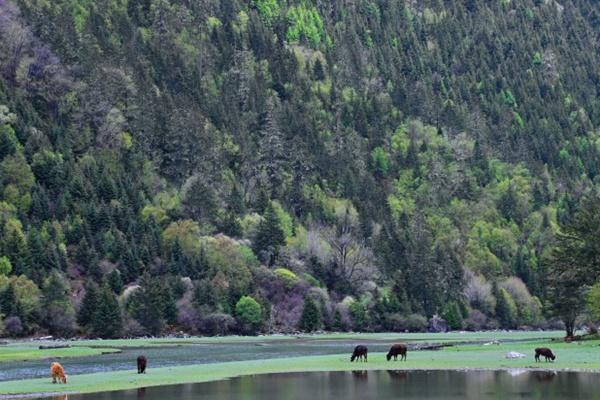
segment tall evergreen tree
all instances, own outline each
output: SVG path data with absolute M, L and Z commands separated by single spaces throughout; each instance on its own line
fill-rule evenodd
M 281 227 L 279 219 L 272 204 L 269 204 L 265 212 L 263 219 L 258 226 L 257 233 L 254 242 L 254 250 L 267 264 L 271 265 L 274 263 L 279 251 L 279 247 L 285 243 L 285 238 L 284 233 Z
M 91 322 L 91 326 L 94 333 L 95 334 L 102 338 L 114 338 L 119 337 L 122 331 L 122 319 L 120 307 L 116 297 L 109 285 L 105 282 L 102 287 L 99 294 L 98 305 Z
M 298 324 L 299 329 L 305 332 L 312 332 L 321 328 L 322 326 L 322 317 L 321 312 L 319 308 L 315 302 L 311 297 L 306 297 L 304 304 L 303 310 Z
M 95 284 L 88 282 L 85 294 L 82 300 L 81 306 L 77 315 L 77 321 L 79 325 L 86 328 L 90 327 L 91 323 L 94 321 L 95 315 L 98 309 L 100 300 L 98 290 Z

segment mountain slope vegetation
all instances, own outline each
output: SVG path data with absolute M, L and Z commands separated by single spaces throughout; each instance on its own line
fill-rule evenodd
M 600 6 L 593 0 L 398 1 L 224 0 L 21 0 L 0 2 L 0 306 L 5 334 L 15 336 L 46 332 L 64 337 L 78 333 L 101 336 L 160 334 L 174 330 L 210 334 L 305 329 L 352 330 L 424 330 L 441 316 L 454 330 L 547 325 L 549 319 L 546 257 L 559 226 L 570 220 L 582 197 L 596 189 L 600 163 Z

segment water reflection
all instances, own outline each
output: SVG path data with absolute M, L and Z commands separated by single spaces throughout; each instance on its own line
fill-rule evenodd
M 558 375 L 556 371 L 534 371 L 532 373 L 535 378 L 538 382 L 543 382 L 545 383 L 553 381 L 557 376 Z
M 353 369 L 352 374 L 355 379 L 360 379 L 362 380 L 367 379 L 368 375 L 368 371 L 364 370 L 354 370 Z
M 388 370 L 387 372 L 391 380 L 406 380 L 407 376 L 408 378 L 408 373 L 407 371 L 395 370 Z
M 528 370 L 510 371 L 429 371 L 399 370 L 377 371 L 354 370 L 349 372 L 292 373 L 286 374 L 255 375 L 208 383 L 155 387 L 135 390 L 84 395 L 69 395 L 69 400 L 221 400 L 225 399 L 262 400 L 305 400 L 390 400 L 399 398 L 412 400 L 433 399 L 462 399 L 475 400 L 508 399 L 542 399 L 546 400 L 579 399 L 600 399 L 600 375 L 591 373 L 527 371 Z M 65 396 L 52 398 L 67 400 Z

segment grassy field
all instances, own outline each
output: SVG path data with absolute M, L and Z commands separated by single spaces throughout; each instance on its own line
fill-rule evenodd
M 439 343 L 484 342 L 494 340 L 511 340 L 519 341 L 543 338 L 560 338 L 564 333 L 560 331 L 544 332 L 535 331 L 527 332 L 517 332 L 499 331 L 497 332 L 468 332 L 432 333 L 332 333 L 313 335 L 287 335 L 210 337 L 125 339 L 105 340 L 77 340 L 61 342 L 29 341 L 16 341 L 0 347 L 0 362 L 23 361 L 74 357 L 93 356 L 109 352 L 117 352 L 123 348 L 135 348 L 181 346 L 197 344 L 268 343 L 286 341 L 377 341 L 393 341 Z M 63 344 L 69 344 L 71 348 L 38 350 L 38 345 Z
M 39 344 L 32 344 L 16 343 L 0 347 L 0 363 L 4 362 L 37 360 L 73 357 L 94 356 L 104 353 L 109 353 L 118 352 L 121 350 L 114 348 L 101 348 L 81 346 L 57 349 L 38 349 Z
M 200 337 L 178 338 L 144 338 L 140 339 L 84 340 L 64 341 L 74 347 L 126 348 L 131 347 L 141 348 L 155 346 L 173 346 L 199 344 L 253 343 L 296 340 L 335 341 L 335 340 L 366 341 L 424 341 L 432 343 L 451 342 L 478 342 L 496 340 L 526 340 L 544 338 L 558 338 L 564 336 L 564 331 L 493 331 L 489 332 L 461 332 L 439 333 L 329 333 L 313 335 L 283 335 L 249 336 Z M 5 348 L 12 346 L 29 346 L 37 348 L 38 344 L 44 344 L 44 342 L 14 342 L 8 346 L 0 347 L 0 356 Z
M 449 347 L 439 351 L 419 351 L 409 352 L 407 362 L 386 362 L 384 353 L 370 353 L 368 363 L 349 363 L 349 354 L 342 356 L 338 355 L 316 356 L 235 362 L 149 369 L 146 375 L 137 375 L 134 370 L 71 376 L 68 385 L 53 385 L 48 378 L 0 382 L 0 395 L 30 393 L 67 392 L 78 392 L 85 393 L 183 383 L 211 381 L 249 374 L 313 371 L 329 371 L 389 369 L 486 369 L 539 368 L 546 369 L 600 371 L 600 341 L 589 341 L 572 343 L 552 342 L 548 339 L 515 343 L 502 343 L 498 345 L 465 345 Z M 558 357 L 555 363 L 535 363 L 533 357 L 533 349 L 541 345 L 550 346 Z M 516 351 L 526 354 L 526 358 L 509 360 L 504 357 L 508 351 Z M 513 334 L 513 338 L 518 338 L 522 334 Z

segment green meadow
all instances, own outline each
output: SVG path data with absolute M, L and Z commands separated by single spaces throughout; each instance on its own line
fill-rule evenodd
M 244 375 L 270 373 L 322 371 L 401 369 L 506 369 L 517 368 L 567 370 L 600 371 L 600 339 L 569 343 L 551 340 L 560 336 L 561 332 L 490 332 L 484 333 L 420 334 L 351 334 L 292 337 L 278 337 L 244 338 L 240 337 L 191 339 L 135 340 L 98 341 L 110 348 L 129 346 L 183 345 L 191 343 L 208 342 L 221 343 L 245 341 L 257 342 L 271 340 L 394 340 L 438 342 L 447 342 L 456 344 L 436 351 L 410 351 L 406 362 L 385 360 L 385 353 L 370 353 L 368 362 L 349 362 L 350 354 L 298 357 L 192 365 L 176 367 L 150 368 L 146 375 L 138 375 L 135 370 L 76 375 L 70 376 L 68 385 L 54 385 L 49 378 L 20 380 L 0 382 L 0 395 L 37 393 L 74 392 L 86 393 L 154 386 L 219 380 Z M 534 363 L 533 348 L 541 346 L 550 346 L 558 357 L 554 363 Z M 104 348 L 90 347 L 100 344 L 95 341 L 80 341 L 78 346 L 67 349 L 57 349 L 65 352 L 72 351 L 106 350 Z M 12 357 L 12 345 L 0 348 L 0 359 Z M 506 359 L 505 354 L 510 351 L 516 351 L 527 355 L 521 359 Z M 501 344 L 483 344 L 483 340 L 499 340 Z

